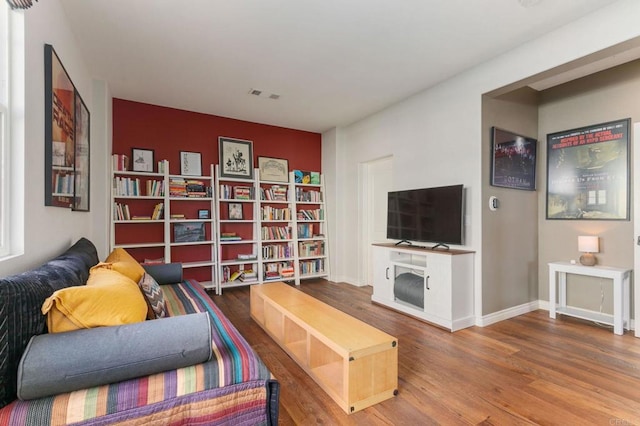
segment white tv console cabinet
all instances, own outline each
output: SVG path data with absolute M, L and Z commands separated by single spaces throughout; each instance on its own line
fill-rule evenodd
M 427 322 L 455 331 L 474 325 L 473 278 L 474 252 L 459 250 L 442 250 L 381 243 L 373 244 L 372 251 L 374 269 L 372 301 Z M 394 288 L 398 276 L 408 273 L 412 274 L 398 279 L 399 285 L 407 284 L 403 278 L 411 277 L 416 285 L 419 281 L 423 291 L 423 306 L 419 306 L 419 302 L 409 303 L 404 296 L 396 297 L 396 293 L 403 293 L 402 289 Z M 422 293 L 418 287 L 413 287 L 413 293 L 418 292 L 419 297 Z

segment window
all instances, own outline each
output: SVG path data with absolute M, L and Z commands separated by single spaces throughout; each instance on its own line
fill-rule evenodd
M 0 1 L 0 261 L 10 256 L 22 254 L 24 250 L 24 102 L 25 91 L 24 68 L 24 17 L 22 12 L 10 10 L 6 1 Z
M 10 245 L 9 208 L 8 203 L 10 196 L 9 173 L 10 173 L 8 160 L 9 152 L 9 37 L 9 9 L 6 2 L 1 2 L 0 7 L 0 122 L 0 257 L 5 256 L 10 253 Z

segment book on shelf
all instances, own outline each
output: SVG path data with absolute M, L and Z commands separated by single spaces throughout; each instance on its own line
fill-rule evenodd
M 133 215 L 131 219 L 134 220 L 151 220 L 152 217 L 147 215 Z
M 114 211 L 113 215 L 115 220 L 131 220 L 131 216 L 128 205 L 120 203 L 114 203 Z
M 186 219 L 186 218 L 185 214 L 170 214 L 170 219 Z
M 237 257 L 238 260 L 255 260 L 257 259 L 257 255 L 250 253 L 252 254 L 238 254 Z
M 123 154 L 113 154 L 112 157 L 112 166 L 113 170 L 118 171 L 127 171 L 129 167 L 129 158 L 127 155 Z
M 159 203 L 155 205 L 154 210 L 152 214 L 151 219 L 156 220 L 162 219 L 163 209 L 163 203 Z
M 297 183 L 306 184 L 310 184 L 311 182 L 311 172 L 307 171 L 299 170 L 293 170 L 294 176 L 294 182 Z
M 318 186 L 321 182 L 320 181 L 320 173 L 318 172 L 312 172 L 314 171 L 310 172 L 310 183 L 313 184 L 318 184 Z

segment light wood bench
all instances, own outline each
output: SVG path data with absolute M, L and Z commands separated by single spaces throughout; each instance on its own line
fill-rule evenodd
M 398 348 L 397 339 L 282 282 L 251 286 L 251 316 L 318 384 L 330 396 L 335 400 L 346 413 L 350 414 L 397 395 L 397 358 Z

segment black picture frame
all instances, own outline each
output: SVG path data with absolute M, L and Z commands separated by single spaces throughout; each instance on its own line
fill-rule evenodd
M 521 190 L 536 191 L 537 148 L 537 140 L 523 135 L 496 127 L 492 127 L 491 132 L 491 177 L 490 184 L 493 186 Z
M 630 184 L 629 167 L 630 163 L 629 144 L 631 119 L 628 118 L 547 134 L 547 174 L 546 219 L 551 220 L 630 220 Z
M 242 203 L 228 203 L 228 216 L 229 220 L 243 220 L 243 207 Z
M 209 219 L 210 217 L 210 213 L 208 209 L 199 209 L 198 212 L 198 219 Z
M 132 152 L 131 162 L 133 171 L 147 172 L 154 173 L 154 149 L 139 148 L 133 147 Z
M 44 78 L 45 156 L 45 206 L 69 208 L 75 211 L 90 211 L 90 170 L 89 166 L 90 144 L 90 112 L 76 88 L 52 45 L 44 44 Z
M 253 150 L 252 141 L 237 139 L 226 137 L 219 137 L 219 163 L 220 177 L 226 178 L 243 179 L 252 180 L 254 175 L 253 167 Z

